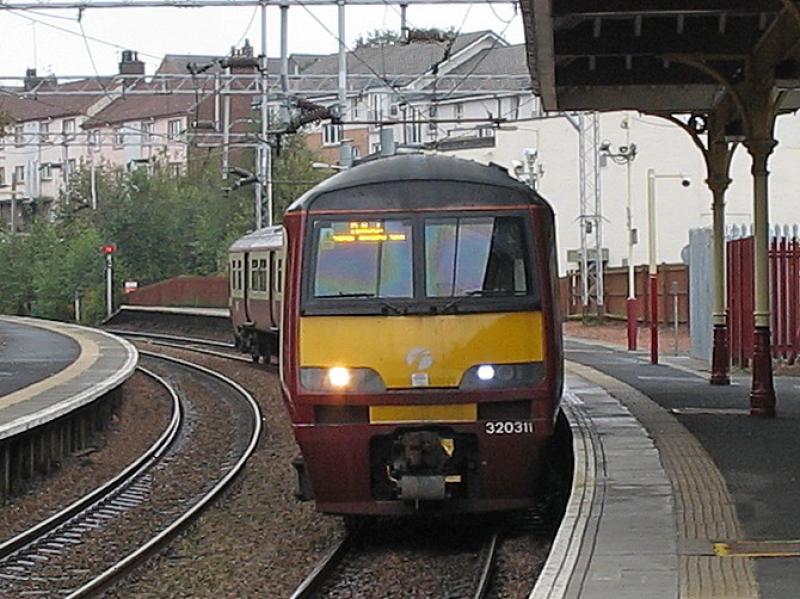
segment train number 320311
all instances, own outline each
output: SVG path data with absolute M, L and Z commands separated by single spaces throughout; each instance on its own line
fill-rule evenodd
M 534 433 L 534 428 L 532 421 L 500 421 L 494 422 L 490 421 L 485 423 L 485 432 L 490 435 L 501 434 L 513 434 Z

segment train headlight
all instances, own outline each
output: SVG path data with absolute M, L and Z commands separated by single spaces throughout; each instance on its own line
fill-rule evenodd
M 524 362 L 526 363 L 503 364 L 482 364 L 473 366 L 464 373 L 458 389 L 465 390 L 494 389 L 526 387 L 532 386 L 543 378 L 545 370 L 543 362 Z
M 476 372 L 478 378 L 482 381 L 488 381 L 492 380 L 495 376 L 495 370 L 493 366 L 485 364 L 479 366 Z
M 327 377 L 330 384 L 335 388 L 341 389 L 347 387 L 351 381 L 351 373 L 347 368 L 341 367 L 333 367 L 328 370 Z
M 307 391 L 339 393 L 381 393 L 386 391 L 385 385 L 379 374 L 370 368 L 350 368 L 338 366 L 328 368 L 308 367 L 300 367 L 300 383 Z

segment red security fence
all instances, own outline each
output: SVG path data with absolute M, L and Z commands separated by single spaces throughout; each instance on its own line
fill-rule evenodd
M 674 324 L 674 299 L 676 294 L 678 301 L 678 319 L 681 324 L 689 321 L 689 284 L 688 267 L 684 264 L 660 264 L 657 268 L 658 310 L 660 323 Z M 609 318 L 626 319 L 626 305 L 628 294 L 628 267 L 606 267 L 604 271 L 605 313 Z M 582 292 L 580 272 L 571 271 L 560 279 L 560 291 L 562 314 L 566 317 L 577 317 L 582 315 Z M 637 312 L 637 320 L 642 323 L 649 323 L 650 288 L 648 282 L 648 267 L 645 265 L 635 266 L 635 294 L 638 299 Z
M 795 363 L 800 352 L 800 242 L 796 234 L 790 237 L 786 232 L 771 239 L 769 252 L 772 352 L 773 357 Z M 753 355 L 753 331 L 754 285 L 753 281 L 754 243 L 753 236 L 730 240 L 727 244 L 727 272 L 729 341 L 732 364 L 740 367 L 747 366 Z

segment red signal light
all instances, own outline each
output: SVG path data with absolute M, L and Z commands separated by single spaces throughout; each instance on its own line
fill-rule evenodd
M 110 255 L 116 252 L 116 244 L 111 243 L 109 244 L 105 244 L 102 246 L 102 250 L 105 255 Z

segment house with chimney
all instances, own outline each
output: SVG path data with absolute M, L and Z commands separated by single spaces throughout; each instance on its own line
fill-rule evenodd
M 0 95 L 0 112 L 6 112 L 14 122 L 0 139 L 0 213 L 9 224 L 11 199 L 19 207 L 34 200 L 49 210 L 67 187 L 70 174 L 81 167 L 92 168 L 108 164 L 135 170 L 161 164 L 176 174 L 184 171 L 194 156 L 212 161 L 225 172 L 235 164 L 251 171 L 260 123 L 259 61 L 248 42 L 226 56 L 167 54 L 151 76 L 134 50 L 122 52 L 118 73 L 108 77 L 64 82 L 29 71 L 23 87 L 3 89 Z M 281 61 L 272 57 L 267 61 L 270 111 L 273 127 L 302 115 L 301 103 L 321 110 L 322 118 L 302 127 L 308 146 L 325 162 L 336 163 L 345 144 L 356 158 L 379 150 L 381 130 L 391 128 L 397 143 L 428 148 L 492 147 L 495 142 L 495 123 L 538 115 L 539 103 L 531 92 L 523 45 L 511 45 L 491 31 L 464 33 L 452 39 L 423 39 L 384 45 L 359 47 L 347 54 L 347 102 L 338 109 L 338 55 L 295 54 L 288 57 L 287 95 L 281 94 Z
M 0 113 L 4 113 L 11 121 L 0 141 L 0 214 L 7 224 L 21 223 L 24 204 L 31 204 L 34 198 L 41 200 L 36 209 L 49 218 L 53 218 L 53 199 L 66 187 L 70 176 L 84 163 L 90 141 L 81 128 L 90 117 L 107 106 L 111 100 L 107 95 L 95 93 L 113 85 L 111 78 L 59 84 L 51 77 L 39 77 L 34 69 L 28 69 L 21 88 L 3 88 L 0 92 Z M 31 98 L 23 94 L 34 91 L 55 90 L 60 92 Z

